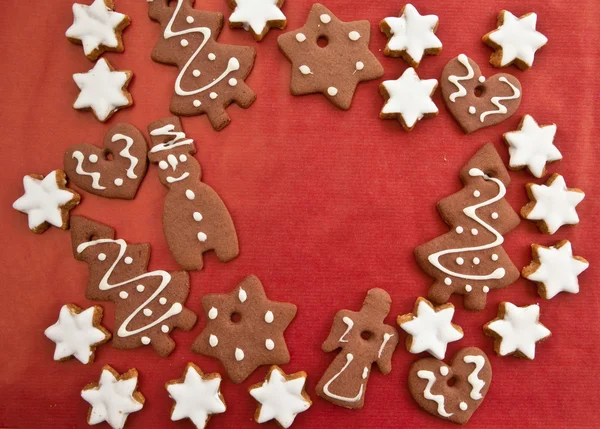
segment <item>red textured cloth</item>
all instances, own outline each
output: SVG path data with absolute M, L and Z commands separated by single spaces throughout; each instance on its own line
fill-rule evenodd
M 550 245 L 561 239 L 571 239 L 576 254 L 591 260 L 591 268 L 580 277 L 581 291 L 578 295 L 562 294 L 547 302 L 539 298 L 532 283 L 521 279 L 507 289 L 491 292 L 486 310 L 470 314 L 454 296 L 457 309 L 454 322 L 464 327 L 465 337 L 449 346 L 448 357 L 464 346 L 479 346 L 489 355 L 494 376 L 487 398 L 468 424 L 472 427 L 593 427 L 598 422 L 597 360 L 600 350 L 598 269 L 597 182 L 600 63 L 598 20 L 600 3 L 536 0 L 468 1 L 416 0 L 420 12 L 440 15 L 438 34 L 444 45 L 441 56 L 425 58 L 417 71 L 422 78 L 438 78 L 448 60 L 463 52 L 479 63 L 486 76 L 498 71 L 487 64 L 491 51 L 480 38 L 495 27 L 497 13 L 504 7 L 519 16 L 533 10 L 539 14 L 538 27 L 550 40 L 536 55 L 534 67 L 525 73 L 513 67 L 504 70 L 519 77 L 525 94 L 517 114 L 501 124 L 465 136 L 444 107 L 439 91 L 433 97 L 441 112 L 438 117 L 422 121 L 408 134 L 394 121 L 381 121 L 378 116 L 383 102 L 377 90 L 381 80 L 360 84 L 349 112 L 336 109 L 321 95 L 294 97 L 289 94 L 290 65 L 276 47 L 277 29 L 257 45 L 245 31 L 224 28 L 219 41 L 256 46 L 258 53 L 255 66 L 247 82 L 259 96 L 248 111 L 230 106 L 231 124 L 222 132 L 214 132 L 205 117 L 183 118 L 184 129 L 196 142 L 204 181 L 217 190 L 231 211 L 239 235 L 241 255 L 229 264 L 219 263 L 214 255 L 205 256 L 205 269 L 191 273 L 192 289 L 186 306 L 199 312 L 199 322 L 191 332 L 175 332 L 177 347 L 169 358 L 161 358 L 149 347 L 125 352 L 104 344 L 92 365 L 53 362 L 54 343 L 44 337 L 43 330 L 56 321 L 61 304 L 92 305 L 84 296 L 88 267 L 72 258 L 70 233 L 53 228 L 38 237 L 28 231 L 26 216 L 13 210 L 10 204 L 22 194 L 22 176 L 33 173 L 45 174 L 62 166 L 63 152 L 71 145 L 82 142 L 100 143 L 107 129 L 116 122 L 130 122 L 145 132 L 146 124 L 166 116 L 177 69 L 152 62 L 149 54 L 161 31 L 147 16 L 147 3 L 139 0 L 117 0 L 117 10 L 129 14 L 133 23 L 124 32 L 125 53 L 104 55 L 119 69 L 131 69 L 135 75 L 130 87 L 136 105 L 117 113 L 106 125 L 70 107 L 79 93 L 70 75 L 92 68 L 79 46 L 70 44 L 63 34 L 72 21 L 71 0 L 6 2 L 0 14 L 1 117 L 3 139 L 1 209 L 4 230 L 0 250 L 3 277 L 0 304 L 0 427 L 41 428 L 86 427 L 87 404 L 80 396 L 81 387 L 98 379 L 102 365 L 109 364 L 121 372 L 135 366 L 140 374 L 139 388 L 147 399 L 143 410 L 130 416 L 127 428 L 193 427 L 189 421 L 169 422 L 171 402 L 164 387 L 165 381 L 180 377 L 187 361 L 194 361 L 206 372 L 223 371 L 218 361 L 191 353 L 190 345 L 206 324 L 200 302 L 204 293 L 229 291 L 249 273 L 259 275 L 271 299 L 296 302 L 299 313 L 285 334 L 293 360 L 283 367 L 287 372 L 306 371 L 313 408 L 297 417 L 294 428 L 353 428 L 442 427 L 451 425 L 425 413 L 415 404 L 407 388 L 409 364 L 418 358 L 399 346 L 393 358 L 393 372 L 383 377 L 375 368 L 368 384 L 365 407 L 359 411 L 344 410 L 316 397 L 313 388 L 335 355 L 320 351 L 338 309 L 359 309 L 369 287 L 386 288 L 393 300 L 389 323 L 412 309 L 416 297 L 425 295 L 431 280 L 414 264 L 413 248 L 447 231 L 435 209 L 435 202 L 461 188 L 457 172 L 484 142 L 492 141 L 505 161 L 509 159 L 500 134 L 515 129 L 524 113 L 532 114 L 541 124 L 557 123 L 556 142 L 565 159 L 549 168 L 564 175 L 569 186 L 582 188 L 588 195 L 578 209 L 581 219 L 579 226 L 562 228 L 553 236 L 544 236 L 527 220 L 507 236 L 505 248 L 519 269 L 530 261 L 530 243 Z M 85 193 L 75 213 L 112 225 L 126 241 L 152 244 L 151 269 L 178 269 L 161 233 L 162 201 L 167 191 L 157 180 L 156 167 L 152 165 L 134 201 L 109 200 Z M 541 320 L 552 332 L 552 337 L 540 345 L 534 362 L 495 356 L 492 339 L 483 335 L 482 325 L 496 316 L 497 304 L 505 299 L 519 305 L 541 302 Z M 406 67 L 405 61 L 382 56 L 386 39 L 376 26 L 385 16 L 396 16 L 404 3 L 328 0 L 326 5 L 342 20 L 371 20 L 371 47 L 386 69 L 385 78 L 396 79 Z M 221 387 L 229 409 L 209 422 L 209 427 L 258 427 L 252 420 L 256 404 L 246 389 L 263 378 L 268 368 L 261 368 L 239 386 L 225 379 Z M 289 30 L 302 26 L 312 3 L 306 0 L 289 0 L 284 7 Z M 524 184 L 534 179 L 526 172 L 516 172 L 506 198 L 517 211 L 527 200 Z M 224 0 L 202 0 L 195 7 L 230 13 Z M 114 305 L 101 302 L 105 310 L 104 325 L 113 330 Z

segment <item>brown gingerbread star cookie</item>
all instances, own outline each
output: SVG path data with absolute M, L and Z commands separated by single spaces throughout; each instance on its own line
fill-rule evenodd
M 258 366 L 270 364 L 284 364 L 289 362 L 290 357 L 283 334 L 285 330 L 296 314 L 295 304 L 278 302 L 269 300 L 259 279 L 252 275 L 245 278 L 230 294 L 207 294 L 202 299 L 203 308 L 207 316 L 207 324 L 192 346 L 194 352 L 219 359 L 233 382 L 242 383 Z
M 279 36 L 278 40 L 279 48 L 292 64 L 291 85 L 291 94 L 296 95 L 322 93 L 336 106 L 343 110 L 350 107 L 355 90 L 358 83 L 379 78 L 383 75 L 383 67 L 369 49 L 370 31 L 370 23 L 365 21 L 342 22 L 321 4 L 313 4 L 305 25 L 298 29 Z

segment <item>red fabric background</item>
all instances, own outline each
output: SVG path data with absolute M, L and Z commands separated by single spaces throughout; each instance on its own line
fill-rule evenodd
M 295 428 L 344 427 L 442 427 L 449 424 L 424 413 L 411 399 L 407 386 L 408 365 L 417 358 L 400 345 L 393 358 L 393 371 L 386 377 L 375 370 L 367 388 L 365 408 L 354 412 L 331 405 L 314 395 L 314 386 L 335 355 L 319 351 L 336 311 L 343 308 L 358 309 L 369 287 L 384 287 L 393 297 L 390 325 L 397 315 L 411 311 L 415 298 L 426 294 L 430 281 L 413 262 L 413 248 L 447 230 L 434 208 L 437 200 L 460 189 L 458 170 L 483 142 L 493 141 L 505 161 L 508 157 L 500 135 L 516 127 L 522 115 L 530 112 L 541 124 L 558 123 L 556 142 L 565 159 L 550 168 L 564 175 L 568 185 L 582 188 L 588 195 L 578 209 L 582 223 L 562 229 L 552 237 L 540 234 L 534 225 L 526 221 L 506 237 L 506 249 L 518 268 L 530 262 L 530 243 L 548 245 L 568 237 L 577 253 L 591 261 L 591 268 L 582 275 L 579 295 L 562 294 L 541 304 L 541 319 L 554 335 L 539 347 L 534 362 L 495 356 L 491 339 L 483 335 L 482 325 L 495 317 L 498 302 L 508 300 L 519 305 L 541 302 L 533 284 L 521 279 L 507 289 L 491 293 L 485 311 L 468 313 L 458 299 L 455 320 L 465 331 L 465 338 L 449 346 L 448 357 L 464 346 L 480 346 L 490 357 L 494 374 L 489 395 L 469 423 L 471 427 L 590 427 L 597 424 L 597 357 L 600 351 L 597 227 L 593 220 L 599 209 L 595 193 L 598 155 L 599 75 L 598 3 L 590 0 L 576 4 L 557 0 L 452 1 L 414 1 L 420 12 L 440 15 L 438 35 L 445 46 L 440 57 L 426 57 L 417 71 L 422 78 L 438 78 L 447 61 L 463 51 L 478 62 L 487 76 L 497 71 L 487 64 L 491 50 L 479 40 L 495 27 L 496 15 L 503 7 L 519 15 L 535 10 L 539 15 L 538 29 L 550 39 L 528 72 L 507 68 L 520 79 L 525 93 L 518 113 L 502 124 L 465 136 L 444 107 L 438 90 L 434 99 L 441 111 L 437 118 L 421 121 L 411 133 L 404 132 L 398 123 L 377 118 L 382 105 L 377 80 L 359 85 L 351 110 L 339 111 L 320 95 L 294 97 L 289 94 L 290 65 L 276 47 L 277 29 L 257 45 L 245 31 L 224 29 L 219 41 L 255 46 L 259 50 L 254 70 L 247 81 L 259 97 L 248 111 L 231 106 L 232 123 L 222 132 L 213 131 L 205 116 L 183 119 L 185 130 L 196 142 L 204 180 L 219 192 L 232 213 L 240 239 L 241 254 L 234 262 L 222 264 L 209 254 L 204 271 L 191 273 L 192 290 L 186 306 L 199 311 L 199 322 L 192 332 L 175 332 L 177 348 L 169 358 L 160 359 L 150 347 L 124 352 L 105 345 L 98 350 L 94 365 L 52 362 L 54 344 L 42 335 L 45 328 L 56 321 L 61 304 L 72 302 L 84 307 L 93 304 L 84 298 L 88 267 L 72 258 L 69 233 L 54 228 L 37 237 L 27 230 L 26 216 L 11 209 L 12 202 L 22 194 L 22 176 L 61 168 L 64 149 L 79 142 L 100 143 L 106 130 L 117 121 L 130 122 L 144 131 L 147 123 L 166 116 L 177 69 L 152 62 L 148 54 L 159 36 L 159 26 L 148 19 L 146 1 L 117 0 L 117 9 L 130 15 L 133 23 L 124 32 L 125 53 L 104 55 L 119 69 L 131 69 L 136 74 L 130 87 L 136 105 L 118 113 L 106 125 L 70 107 L 78 93 L 70 75 L 92 68 L 81 48 L 68 42 L 63 33 L 72 21 L 71 0 L 7 2 L 0 13 L 1 117 L 3 139 L 1 208 L 4 228 L 0 257 L 2 262 L 0 412 L 0 426 L 57 428 L 84 427 L 88 405 L 80 397 L 80 388 L 98 378 L 102 365 L 109 363 L 121 372 L 135 366 L 140 372 L 140 389 L 148 400 L 143 410 L 129 417 L 128 428 L 192 427 L 189 421 L 169 423 L 170 401 L 163 382 L 180 376 L 187 361 L 198 363 L 205 372 L 223 371 L 218 361 L 194 354 L 188 349 L 205 324 L 199 300 L 207 292 L 229 292 L 246 274 L 258 274 L 272 299 L 296 302 L 299 313 L 285 334 L 293 360 L 283 368 L 289 372 L 304 370 L 309 374 L 308 390 L 315 404 L 296 419 Z M 166 193 L 152 165 L 134 201 L 109 200 L 82 193 L 82 204 L 73 212 L 112 225 L 121 239 L 152 244 L 151 268 L 178 269 L 167 248 L 161 230 L 162 201 Z M 403 3 L 327 0 L 327 6 L 343 21 L 368 19 L 372 22 L 371 47 L 386 68 L 385 79 L 396 79 L 407 66 L 403 61 L 382 56 L 385 39 L 376 26 L 383 17 L 397 15 Z M 245 390 L 263 378 L 267 368 L 261 368 L 240 386 L 225 378 L 222 387 L 229 411 L 213 418 L 208 427 L 253 427 L 254 401 Z M 302 26 L 312 3 L 306 0 L 289 0 L 284 7 L 290 30 Z M 507 198 L 517 211 L 527 200 L 524 184 L 533 179 L 527 172 L 516 172 Z M 196 7 L 230 14 L 224 0 L 198 1 Z M 113 329 L 114 306 L 106 302 L 104 324 Z

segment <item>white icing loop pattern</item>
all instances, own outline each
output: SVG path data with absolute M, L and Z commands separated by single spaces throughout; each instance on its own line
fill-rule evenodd
M 485 382 L 477 376 L 483 368 L 485 364 L 485 360 L 483 356 L 476 356 L 468 355 L 463 358 L 465 363 L 474 363 L 475 367 L 469 375 L 467 379 L 472 387 L 470 394 L 471 399 L 476 400 L 482 399 L 481 391 L 485 385 Z
M 172 139 L 164 143 L 155 146 L 149 151 L 152 153 L 161 152 L 159 151 L 169 150 L 179 146 L 193 144 L 193 139 L 188 139 L 185 133 L 181 131 L 180 132 L 174 131 L 175 127 L 173 124 L 168 124 L 164 126 L 151 131 L 149 135 L 156 136 L 166 136 L 173 137 Z
M 137 165 L 139 161 L 137 158 L 130 154 L 130 150 L 134 143 L 134 141 L 131 137 L 121 134 L 115 134 L 112 138 L 112 142 L 115 142 L 119 140 L 125 140 L 126 144 L 125 148 L 119 152 L 119 155 L 125 158 L 130 160 L 130 165 L 128 168 L 126 173 L 128 178 L 132 179 L 136 179 L 138 177 L 134 172 L 134 170 Z
M 354 356 L 349 352 L 346 356 L 346 363 L 339 372 L 332 377 L 323 387 L 323 392 L 328 396 L 335 399 L 345 402 L 357 402 L 361 399 L 363 392 L 364 385 L 362 383 L 359 390 L 356 396 L 352 397 L 346 397 L 334 394 L 329 389 L 330 385 L 345 371 L 353 360 Z
M 503 76 L 498 78 L 499 81 L 507 84 L 512 90 L 513 94 L 509 96 L 500 96 L 492 97 L 491 101 L 497 108 L 497 110 L 483 112 L 480 116 L 480 122 L 484 122 L 485 118 L 489 115 L 496 114 L 507 114 L 508 110 L 501 102 L 515 99 L 519 98 L 521 94 L 519 89 L 515 86 Z
M 453 413 L 448 413 L 445 409 L 445 399 L 443 395 L 436 395 L 432 394 L 431 389 L 436 382 L 436 378 L 433 372 L 425 370 L 421 370 L 417 372 L 417 376 L 428 381 L 425 389 L 423 394 L 425 399 L 433 401 L 437 403 L 437 410 L 438 414 L 444 417 L 449 417 L 453 415 Z
M 342 342 L 347 343 L 348 341 L 349 340 L 345 339 L 348 333 L 350 332 L 354 325 L 354 323 L 352 319 L 348 317 L 343 317 L 342 321 L 347 325 L 347 328 L 343 335 L 342 335 L 338 341 L 338 342 Z
M 449 96 L 450 101 L 455 102 L 456 98 L 463 97 L 467 94 L 466 90 L 459 81 L 469 80 L 474 77 L 474 71 L 468 60 L 467 56 L 464 54 L 460 54 L 458 57 L 458 61 L 465 67 L 467 71 L 467 75 L 461 77 L 453 75 L 449 76 L 447 79 L 457 87 L 457 91 L 453 93 Z
M 92 188 L 105 191 L 106 187 L 100 185 L 99 181 L 101 177 L 101 173 L 97 172 L 89 172 L 84 170 L 82 165 L 85 157 L 81 151 L 75 151 L 71 156 L 77 160 L 76 173 L 84 176 L 88 176 L 92 178 Z

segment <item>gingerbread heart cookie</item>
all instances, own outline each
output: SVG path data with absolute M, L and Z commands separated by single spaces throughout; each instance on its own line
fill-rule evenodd
M 142 133 L 135 127 L 128 124 L 121 123 L 115 125 L 106 133 L 102 148 L 88 143 L 74 145 L 67 150 L 64 156 L 64 170 L 71 182 L 89 193 L 108 198 L 133 199 L 142 180 L 146 173 L 147 167 L 147 148 L 146 141 Z
M 477 347 L 469 347 L 461 350 L 454 355 L 450 365 L 446 365 L 443 361 L 432 358 L 426 358 L 415 361 L 411 366 L 408 380 L 410 392 L 417 403 L 427 412 L 437 417 L 461 424 L 465 424 L 481 404 L 489 389 L 492 377 L 491 365 L 485 353 Z
M 464 54 L 460 54 L 446 65 L 442 73 L 440 84 L 445 104 L 465 133 L 470 133 L 479 129 L 497 124 L 505 120 L 515 113 L 520 104 L 522 92 L 521 85 L 518 79 L 512 75 L 500 73 L 486 79 L 482 74 L 477 64 Z

